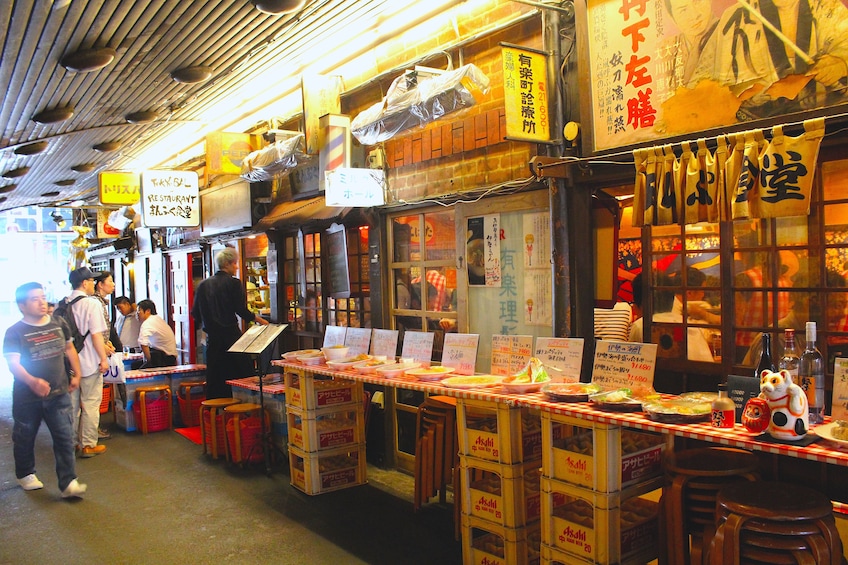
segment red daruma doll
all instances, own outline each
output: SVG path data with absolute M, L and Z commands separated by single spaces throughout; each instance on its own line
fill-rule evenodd
M 749 432 L 757 434 L 764 432 L 768 428 L 771 417 L 771 411 L 767 400 L 759 397 L 755 397 L 747 400 L 742 416 L 742 424 Z

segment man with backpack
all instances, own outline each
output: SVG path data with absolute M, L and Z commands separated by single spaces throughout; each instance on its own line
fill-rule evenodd
M 75 442 L 79 442 L 81 458 L 93 457 L 104 452 L 106 447 L 98 444 L 98 433 L 103 386 L 103 374 L 109 367 L 103 334 L 107 329 L 100 304 L 96 300 L 88 298 L 94 295 L 96 274 L 87 267 L 82 267 L 69 273 L 69 281 L 74 291 L 65 299 L 66 305 L 60 303 L 54 315 L 61 316 L 65 307 L 69 310 L 76 328 L 70 328 L 77 348 L 82 337 L 82 346 L 79 350 L 79 357 L 82 373 L 79 388 L 71 393 Z M 70 327 L 72 320 L 65 316 Z

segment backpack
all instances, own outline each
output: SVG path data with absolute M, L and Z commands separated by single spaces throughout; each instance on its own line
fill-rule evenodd
M 85 340 L 90 333 L 90 331 L 83 335 L 80 333 L 72 310 L 72 306 L 81 299 L 86 298 L 86 296 L 78 296 L 69 302 L 67 297 L 61 300 L 56 306 L 53 314 L 54 318 L 61 320 L 70 332 L 73 339 L 75 349 L 79 353 L 83 348 Z

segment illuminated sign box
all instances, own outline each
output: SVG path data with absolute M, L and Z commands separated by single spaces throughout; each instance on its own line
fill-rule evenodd
M 99 194 L 100 202 L 105 205 L 132 205 L 138 203 L 140 198 L 140 178 L 138 173 L 108 171 L 110 172 L 102 172 L 98 175 L 99 187 Z

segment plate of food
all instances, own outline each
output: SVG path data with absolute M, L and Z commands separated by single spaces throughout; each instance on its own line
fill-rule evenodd
M 817 435 L 823 439 L 848 447 L 848 422 L 841 420 L 836 420 L 827 424 L 815 426 L 812 430 Z
M 505 377 L 493 375 L 467 375 L 465 376 L 457 376 L 445 378 L 441 382 L 442 385 L 449 388 L 464 389 L 468 389 L 485 388 L 497 386 L 501 384 Z
M 602 390 L 599 385 L 591 383 L 546 383 L 540 390 L 547 395 L 550 400 L 558 402 L 588 402 L 589 395 L 598 393 Z
M 627 388 L 621 388 L 589 395 L 589 399 L 597 409 L 603 410 L 623 412 L 642 411 L 642 402 L 632 397 L 632 391 Z
M 316 365 L 324 362 L 325 360 L 324 356 L 322 352 L 319 351 L 316 353 L 307 354 L 303 355 L 299 355 L 296 357 L 297 361 L 307 365 Z
M 395 362 L 390 360 L 372 358 L 365 361 L 361 361 L 353 365 L 353 369 L 360 374 L 375 374 L 377 369 L 385 366 L 395 364 Z
M 317 349 L 305 349 L 303 350 L 299 350 L 287 352 L 282 354 L 282 358 L 290 361 L 295 360 L 298 356 L 318 353 L 321 351 Z
M 540 359 L 531 357 L 526 365 L 518 372 L 504 379 L 501 383 L 501 387 L 507 392 L 522 393 L 534 392 L 540 390 L 544 384 L 550 381 L 550 377 Z
M 385 365 L 376 368 L 376 373 L 380 376 L 387 378 L 393 378 L 401 375 L 406 371 L 420 366 L 420 364 L 414 363 L 393 363 Z
M 430 381 L 441 381 L 445 376 L 454 370 L 450 367 L 441 366 L 437 365 L 433 365 L 428 368 L 421 367 L 410 369 L 405 371 L 405 375 L 414 377 L 421 381 L 429 382 Z
M 681 396 L 668 397 L 651 400 L 643 403 L 643 409 L 650 420 L 666 423 L 677 423 L 684 424 L 709 421 L 711 414 L 711 402 L 696 396 L 685 397 Z
M 353 357 L 350 357 L 334 361 L 327 361 L 327 366 L 335 370 L 351 370 L 357 364 L 370 359 L 370 356 L 366 354 L 360 354 Z

